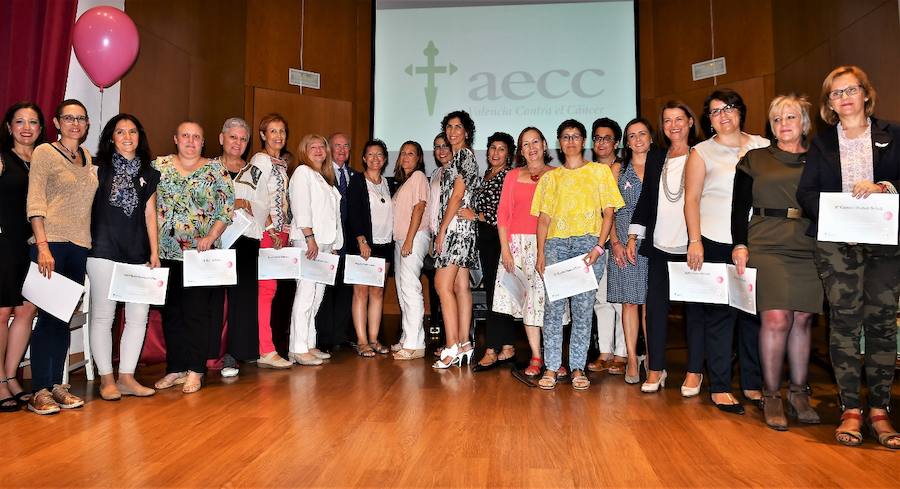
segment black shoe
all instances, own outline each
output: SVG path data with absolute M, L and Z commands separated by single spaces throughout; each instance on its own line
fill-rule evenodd
M 482 372 L 494 369 L 496 367 L 501 363 L 500 361 L 496 361 L 492 363 L 487 365 L 483 365 L 479 363 L 474 366 L 473 365 L 472 371 L 475 372 Z
M 743 405 L 738 402 L 737 404 L 720 404 L 714 402 L 714 406 L 721 411 L 731 414 L 743 415 L 745 412 Z

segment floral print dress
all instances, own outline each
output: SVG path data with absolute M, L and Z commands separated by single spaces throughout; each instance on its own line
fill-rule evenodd
M 477 230 L 476 221 L 470 221 L 458 218 L 454 216 L 447 229 L 444 245 L 441 253 L 435 257 L 435 267 L 439 268 L 451 265 L 472 269 L 479 268 L 479 255 L 477 247 Z M 478 174 L 478 166 L 473 153 L 470 149 L 464 148 L 455 154 L 450 162 L 442 173 L 440 184 L 440 213 L 438 220 L 439 224 L 444 217 L 457 176 L 461 177 L 465 186 L 465 191 L 460 206 L 464 208 L 473 208 L 475 191 L 478 187 L 481 179 Z
M 232 185 L 224 166 L 215 160 L 211 160 L 188 175 L 184 176 L 179 173 L 174 161 L 175 154 L 155 159 L 152 166 L 160 172 L 160 181 L 157 187 L 157 212 L 159 236 L 159 255 L 161 259 L 183 261 L 183 250 L 197 249 L 197 241 L 208 234 L 216 222 L 221 221 L 230 225 L 234 202 L 234 193 Z M 220 244 L 217 239 L 216 246 Z

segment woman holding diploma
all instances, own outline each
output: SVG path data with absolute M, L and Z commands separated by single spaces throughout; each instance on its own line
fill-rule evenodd
M 294 246 L 305 250 L 307 259 L 314 260 L 319 253 L 330 253 L 343 247 L 344 240 L 340 215 L 340 191 L 334 186 L 335 175 L 327 140 L 320 135 L 310 134 L 303 137 L 298 146 L 297 161 L 299 165 L 293 173 L 289 185 L 289 197 L 293 218 L 290 230 L 290 237 Z M 298 278 L 292 312 L 289 351 L 289 360 L 302 365 L 321 365 L 324 360 L 332 356 L 316 348 L 315 316 L 321 303 L 326 284 Z
M 814 314 L 822 312 L 823 294 L 813 257 L 816 242 L 805 234 L 810 221 L 802 217 L 796 198 L 796 190 L 806 157 L 805 138 L 810 128 L 809 103 L 804 96 L 789 95 L 776 97 L 770 104 L 769 120 L 777 145 L 749 151 L 738 163 L 735 177 L 732 214 L 733 261 L 740 275 L 747 266 L 757 269 L 756 297 L 761 323 L 759 346 L 764 387 L 763 408 L 766 425 L 776 430 L 787 430 L 787 424 L 781 394 L 781 379 L 786 349 L 790 365 L 789 412 L 804 423 L 819 423 L 819 417 L 809 403 L 810 392 L 807 380 L 811 341 L 811 325 Z M 747 217 L 752 211 L 749 223 Z
M 407 141 L 401 146 L 394 172 L 394 183 L 399 186 L 392 199 L 393 213 L 393 224 L 395 275 L 398 298 L 402 316 L 402 330 L 399 347 L 392 356 L 398 360 L 411 360 L 424 357 L 425 342 L 424 321 L 424 299 L 420 277 L 425 257 L 428 251 L 430 238 L 428 220 L 424 217 L 429 194 L 429 184 L 424 172 L 424 156 L 422 147 L 416 141 Z
M 558 128 L 557 133 L 559 144 L 565 157 L 565 165 L 559 169 L 545 174 L 538 183 L 532 203 L 531 214 L 538 217 L 536 270 L 543 276 L 546 266 L 583 255 L 584 264 L 591 268 L 599 281 L 604 271 L 603 262 L 596 261 L 605 252 L 604 247 L 614 221 L 613 212 L 625 205 L 609 166 L 584 161 L 583 156 L 586 128 L 576 120 L 565 120 Z M 591 384 L 584 372 L 590 335 L 592 315 L 596 292 L 592 290 L 571 297 L 572 326 L 569 350 L 569 366 L 572 373 L 572 387 L 579 390 L 587 389 Z M 566 299 L 552 301 L 545 307 L 544 324 L 544 351 L 546 358 L 546 370 L 538 384 L 542 389 L 554 389 L 562 366 L 563 318 Z
M 488 167 L 482 178 L 481 184 L 474 194 L 474 208 L 462 208 L 456 213 L 459 218 L 475 221 L 478 229 L 478 244 L 483 287 L 486 294 L 488 313 L 486 324 L 486 338 L 487 348 L 482 358 L 474 368 L 476 372 L 492 368 L 497 365 L 515 360 L 514 337 L 514 324 L 511 316 L 494 312 L 495 286 L 500 255 L 500 244 L 497 223 L 497 210 L 505 178 L 511 166 L 515 147 L 512 137 L 505 133 L 498 132 L 488 137 L 487 160 Z
M 164 389 L 183 383 L 182 391 L 187 394 L 199 391 L 209 354 L 211 332 L 221 327 L 215 324 L 221 317 L 223 288 L 214 286 L 184 287 L 183 253 L 188 250 L 207 251 L 216 247 L 220 236 L 231 222 L 234 202 L 233 186 L 222 163 L 202 157 L 201 153 L 204 143 L 203 129 L 197 122 L 185 121 L 178 125 L 174 139 L 178 153 L 154 159 L 153 165 L 161 174 L 157 192 L 157 215 L 159 234 L 159 252 L 162 266 L 171 269 L 162 318 L 166 345 L 166 375 L 155 383 L 156 389 Z
M 22 296 L 22 288 L 30 265 L 28 240 L 33 234 L 26 218 L 26 205 L 28 189 L 28 175 L 35 147 L 44 142 L 43 114 L 38 106 L 30 102 L 20 102 L 8 107 L 0 127 L 0 268 L 5 272 L 0 275 L 0 412 L 17 412 L 27 401 L 30 394 L 23 389 L 17 379 L 18 368 L 27 348 L 32 331 L 32 322 L 37 311 L 36 307 Z M 13 322 L 9 321 L 10 315 L 14 315 Z
M 728 89 L 720 89 L 710 94 L 705 101 L 702 122 L 705 132 L 713 136 L 696 145 L 687 160 L 685 174 L 685 193 L 684 214 L 688 232 L 687 264 L 691 270 L 700 271 L 704 262 L 717 263 L 730 263 L 732 250 L 731 221 L 732 195 L 736 163 L 748 150 L 769 146 L 768 139 L 742 132 L 747 108 L 738 93 Z M 731 394 L 732 343 L 737 312 L 726 304 L 702 304 L 703 314 L 702 322 L 712 402 L 722 411 L 735 414 L 744 414 L 743 406 Z M 758 323 L 742 314 L 739 332 L 741 382 L 745 397 L 755 401 L 761 399 L 758 359 Z
M 263 117 L 259 124 L 259 134 L 264 148 L 250 159 L 250 164 L 260 169 L 260 178 L 265 175 L 267 196 L 270 204 L 266 216 L 260 247 L 279 249 L 289 243 L 289 206 L 287 194 L 288 177 L 287 172 L 287 163 L 293 155 L 287 150 L 288 126 L 286 120 L 279 114 L 272 113 Z M 274 345 L 271 326 L 272 304 L 277 288 L 277 280 L 260 280 L 258 292 L 258 334 L 259 350 L 258 367 L 282 369 L 291 367 L 292 363 L 279 355 Z
M 650 393 L 659 391 L 667 376 L 665 357 L 670 306 L 668 262 L 685 262 L 688 238 L 684 215 L 684 183 L 685 165 L 691 146 L 697 143 L 696 119 L 691 108 L 679 100 L 669 100 L 662 108 L 660 115 L 661 140 L 666 150 L 653 149 L 648 152 L 642 190 L 629 226 L 626 253 L 628 261 L 636 261 L 638 252 L 648 258 L 648 276 L 646 301 L 647 378 L 641 388 L 642 392 Z M 702 326 L 702 304 L 684 303 L 688 352 L 687 374 L 681 388 L 682 397 L 692 397 L 699 394 L 702 380 L 704 349 Z
M 53 273 L 58 273 L 79 284 L 84 283 L 87 254 L 91 246 L 91 207 L 98 185 L 97 173 L 91 162 L 91 155 L 79 144 L 88 132 L 89 120 L 84 105 L 78 100 L 68 99 L 61 102 L 57 107 L 53 121 L 59 132 L 59 141 L 39 145 L 32 153 L 26 213 L 31 224 L 35 242 L 31 249 L 31 258 L 45 277 L 50 278 Z M 61 383 L 70 339 L 69 324 L 40 309 L 31 340 L 32 395 L 27 408 L 38 414 L 51 414 L 61 410 L 83 406 L 83 400 L 68 392 L 69 385 Z
M 510 170 L 504 181 L 497 213 L 497 220 L 500 245 L 500 266 L 506 272 L 513 273 L 517 267 L 527 279 L 524 304 L 520 304 L 499 282 L 494 287 L 493 311 L 522 319 L 531 352 L 530 360 L 524 374 L 533 377 L 540 375 L 544 360 L 541 351 L 541 329 L 544 324 L 546 294 L 542 278 L 536 269 L 537 255 L 537 245 L 536 236 L 538 219 L 530 213 L 536 189 L 543 176 L 555 168 L 548 165 L 552 160 L 546 140 L 541 131 L 534 127 L 527 127 L 520 134 L 515 158 L 516 168 Z
M 436 288 L 439 294 L 444 322 L 446 343 L 439 360 L 432 364 L 434 368 L 445 369 L 455 364 L 462 366 L 463 361 L 470 362 L 475 347 L 469 339 L 472 313 L 472 297 L 469 279 L 469 269 L 478 266 L 477 229 L 475 222 L 459 219 L 456 214 L 459 209 L 473 205 L 474 192 L 479 183 L 478 166 L 471 148 L 475 133 L 475 123 L 466 111 L 454 111 L 444 117 L 441 124 L 453 155 L 451 160 L 441 173 L 439 222 L 434 244 Z
M 113 349 L 112 327 L 115 322 L 117 301 L 108 299 L 114 265 L 118 263 L 146 265 L 153 269 L 160 266 L 158 247 L 156 204 L 160 173 L 151 166 L 152 157 L 144 129 L 136 117 L 123 113 L 113 117 L 104 127 L 99 139 L 97 156 L 94 160 L 98 167 L 99 189 L 93 204 L 91 224 L 93 243 L 86 265 L 91 287 L 90 304 L 91 323 L 89 330 L 92 354 L 100 379 L 100 397 L 105 400 L 118 400 L 124 395 L 143 397 L 153 395 L 155 390 L 140 384 L 134 376 L 146 333 L 149 304 L 125 303 L 125 323 L 119 347 L 119 371 L 118 382 L 114 376 L 112 359 Z
M 348 233 L 352 238 L 347 240 L 347 255 L 358 255 L 367 260 L 371 257 L 381 258 L 386 260 L 385 274 L 393 257 L 393 213 L 391 196 L 393 192 L 393 187 L 383 175 L 387 150 L 383 141 L 375 139 L 367 142 L 364 146 L 362 159 L 364 171 L 351 176 L 347 192 L 348 204 Z M 384 287 L 353 284 L 352 314 L 355 331 L 357 335 L 357 352 L 360 356 L 372 357 L 376 354 L 386 354 L 390 350 L 378 341 L 382 315 Z
M 862 370 L 865 366 L 868 389 L 869 427 L 879 443 L 891 449 L 900 449 L 900 436 L 892 426 L 888 417 L 897 348 L 895 317 L 900 289 L 900 246 L 816 241 L 815 259 L 830 307 L 830 353 L 839 391 L 842 412 L 841 423 L 835 433 L 836 440 L 845 446 L 861 445 L 863 417 L 860 390 Z M 862 200 L 876 193 L 896 194 L 900 184 L 900 126 L 873 118 L 876 93 L 865 72 L 854 66 L 841 66 L 829 73 L 822 85 L 820 115 L 830 126 L 821 130 L 812 141 L 797 192 L 797 199 L 812 223 L 807 234 L 815 237 L 820 223 L 819 195 L 823 192 L 844 192 Z M 861 334 L 865 337 L 865 365 L 859 362 Z

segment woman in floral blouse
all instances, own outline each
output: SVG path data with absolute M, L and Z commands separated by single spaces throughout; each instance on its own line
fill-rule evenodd
M 510 315 L 493 312 L 494 290 L 500 255 L 500 244 L 497 225 L 497 211 L 504 180 L 511 166 L 515 145 L 513 138 L 509 134 L 498 132 L 488 138 L 487 157 L 488 167 L 484 174 L 480 187 L 476 190 L 474 198 L 474 209 L 462 208 L 457 213 L 460 218 L 476 222 L 478 231 L 478 246 L 483 279 L 482 282 L 486 293 L 488 309 L 487 348 L 482 358 L 473 371 L 482 371 L 515 359 L 513 321 Z
M 218 287 L 183 287 L 183 250 L 207 251 L 215 247 L 221 234 L 230 223 L 234 202 L 233 189 L 225 169 L 221 164 L 200 156 L 204 141 L 202 128 L 196 122 L 180 123 L 174 138 L 178 154 L 157 158 L 152 165 L 162 174 L 157 189 L 157 217 L 159 229 L 159 253 L 162 266 L 170 268 L 166 302 L 163 311 L 163 328 L 166 342 L 167 374 L 154 385 L 159 390 L 183 383 L 183 393 L 193 393 L 200 389 L 208 355 L 210 331 L 223 306 L 223 289 Z

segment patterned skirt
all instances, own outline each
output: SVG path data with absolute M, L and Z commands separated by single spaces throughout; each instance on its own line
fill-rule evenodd
M 435 256 L 434 263 L 435 268 L 442 268 L 451 265 L 471 269 L 476 269 L 480 267 L 477 243 L 477 229 L 472 221 L 466 221 L 459 219 L 455 219 L 449 227 L 446 235 L 442 253 Z
M 528 234 L 513 234 L 510 239 L 509 246 L 516 267 L 522 270 L 527 279 L 526 299 L 524 307 L 520 307 L 507 291 L 500 283 L 499 278 L 503 267 L 502 263 L 498 264 L 498 279 L 495 283 L 493 311 L 522 319 L 525 325 L 541 327 L 544 321 L 544 308 L 547 297 L 541 275 L 535 270 L 537 253 L 536 236 Z M 569 311 L 567 306 L 564 316 L 564 324 L 568 322 Z

